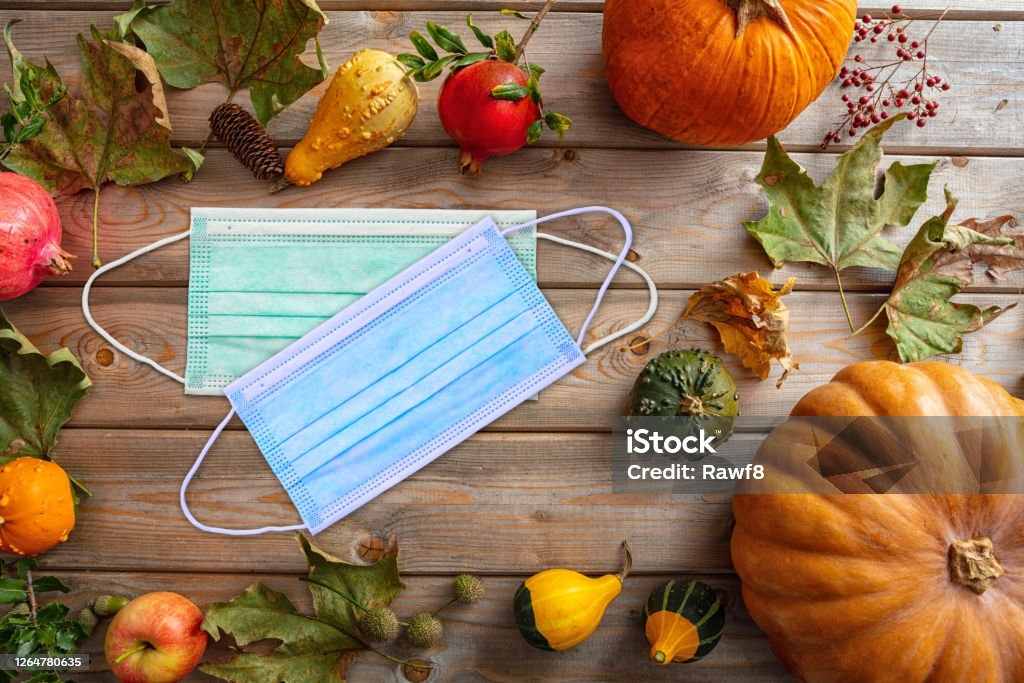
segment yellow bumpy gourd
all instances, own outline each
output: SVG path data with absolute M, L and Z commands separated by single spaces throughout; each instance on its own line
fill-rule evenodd
M 296 185 L 307 186 L 319 180 L 324 171 L 335 168 L 348 161 L 381 149 L 391 144 L 405 132 L 415 117 L 418 107 L 418 93 L 415 83 L 406 76 L 406 68 L 394 56 L 381 51 L 366 49 L 356 54 L 339 68 L 319 103 L 305 136 L 287 157 L 285 168 L 286 178 Z
M 628 574 L 632 561 L 628 545 L 624 543 L 626 554 L 626 565 L 620 574 L 592 578 L 568 569 L 550 569 L 534 575 L 521 584 L 514 597 L 515 617 L 521 633 L 528 643 L 539 649 L 561 651 L 574 647 L 591 636 L 598 626 L 608 605 L 620 594 L 623 581 Z

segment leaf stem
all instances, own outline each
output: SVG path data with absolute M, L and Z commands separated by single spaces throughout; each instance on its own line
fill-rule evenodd
M 308 577 L 300 577 L 300 581 L 310 583 L 326 589 L 338 595 L 354 606 L 359 609 L 364 613 L 369 611 L 366 607 L 352 597 L 340 590 L 318 580 Z
M 340 626 L 334 626 L 343 634 L 362 645 L 366 648 L 383 657 L 393 662 L 418 669 L 430 671 L 433 667 L 420 665 L 407 660 L 398 658 L 380 650 L 361 636 L 351 633 L 346 629 Z
M 514 55 L 513 63 L 517 65 L 524 52 L 526 45 L 540 26 L 541 22 L 554 4 L 554 0 L 547 0 L 532 20 L 524 35 L 517 45 Z
M 884 302 L 867 322 L 851 333 L 847 339 L 853 338 L 862 332 L 875 322 L 885 309 L 888 302 Z
M 94 187 L 94 201 L 92 223 L 93 251 L 92 266 L 97 270 L 102 264 L 98 254 L 98 210 L 99 206 L 100 186 Z
M 201 144 L 198 150 L 199 154 L 204 154 L 207 147 L 212 140 L 214 134 L 211 128 L 204 140 Z M 225 102 L 226 104 L 232 102 L 238 90 L 237 88 L 232 88 L 229 92 Z
M 857 331 L 852 318 L 842 283 L 840 274 L 838 269 L 834 269 L 835 276 L 844 312 L 851 332 Z

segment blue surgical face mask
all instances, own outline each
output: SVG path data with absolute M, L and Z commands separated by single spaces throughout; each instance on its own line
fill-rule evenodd
M 198 528 L 212 532 L 239 535 L 306 528 L 315 534 L 331 525 L 585 362 L 588 352 L 641 327 L 653 316 L 657 305 L 656 289 L 647 274 L 624 260 L 631 243 L 631 227 L 620 213 L 599 206 L 554 215 L 503 230 L 487 218 L 395 276 L 224 389 L 233 408 L 212 435 L 183 482 L 179 499 L 186 517 Z M 509 245 L 506 236 L 543 221 L 590 211 L 602 211 L 618 219 L 627 237 L 618 256 L 549 236 L 542 237 L 598 254 L 615 261 L 577 338 L 567 331 Z M 215 440 L 237 411 L 298 510 L 304 524 L 256 529 L 225 529 L 203 525 L 192 516 L 185 499 L 186 488 Z M 642 274 L 651 291 L 651 304 L 642 319 L 583 349 L 582 340 L 615 273 L 623 264 Z
M 190 248 L 186 366 L 184 378 L 126 349 L 102 329 L 98 329 L 115 348 L 154 367 L 184 385 L 185 394 L 222 395 L 224 387 L 386 281 L 489 215 L 485 212 L 459 210 L 198 208 L 192 209 L 190 230 L 112 263 L 95 273 L 93 278 L 167 242 L 189 237 Z M 528 272 L 535 277 L 536 243 L 533 231 L 528 230 L 511 237 L 510 244 Z M 536 218 L 536 211 L 500 211 L 489 214 L 504 229 Z M 83 309 L 91 322 L 87 297 Z

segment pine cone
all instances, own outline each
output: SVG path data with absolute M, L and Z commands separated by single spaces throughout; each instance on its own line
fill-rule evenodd
M 247 112 L 239 105 L 232 103 L 223 103 L 214 109 L 209 119 L 210 127 L 217 139 L 224 143 L 238 161 L 251 170 L 256 179 L 263 180 L 279 177 L 284 174 L 284 163 L 276 146 L 265 129 Z

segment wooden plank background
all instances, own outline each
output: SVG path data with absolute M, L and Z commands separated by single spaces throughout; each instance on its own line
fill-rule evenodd
M 530 58 L 548 68 L 544 89 L 550 105 L 572 117 L 576 125 L 563 143 L 551 136 L 508 158 L 490 161 L 478 181 L 457 175 L 456 151 L 436 120 L 436 83 L 423 86 L 421 113 L 406 137 L 384 152 L 351 163 L 310 188 L 271 195 L 215 143 L 193 184 L 172 179 L 142 188 L 106 187 L 101 202 L 101 254 L 106 261 L 187 227 L 190 206 L 533 208 L 544 214 L 578 205 L 605 203 L 627 213 L 637 230 L 633 258 L 655 278 L 663 294 L 658 316 L 642 333 L 661 334 L 645 354 L 607 348 L 555 386 L 316 538 L 331 552 L 348 558 L 363 539 L 398 534 L 406 591 L 396 605 L 403 615 L 437 603 L 453 574 L 469 569 L 486 575 L 488 598 L 480 605 L 451 611 L 444 643 L 429 654 L 444 681 L 786 680 L 760 632 L 744 611 L 727 552 L 732 517 L 727 495 L 613 494 L 610 483 L 610 418 L 621 413 L 630 384 L 646 362 L 664 349 L 695 346 L 721 350 L 709 328 L 676 322 L 692 290 L 718 277 L 772 266 L 740 223 L 761 217 L 765 205 L 755 183 L 764 144 L 723 151 L 692 149 L 636 127 L 618 111 L 604 84 L 600 52 L 600 0 L 560 0 L 531 44 Z M 84 194 L 59 200 L 67 248 L 81 257 L 73 273 L 4 306 L 11 319 L 44 350 L 66 345 L 80 358 L 96 385 L 61 436 L 60 460 L 93 489 L 71 541 L 41 559 L 80 589 L 75 607 L 99 592 L 181 591 L 202 606 L 235 595 L 254 579 L 264 580 L 307 607 L 299 552 L 289 536 L 227 539 L 197 532 L 184 520 L 177 505 L 179 481 L 227 406 L 223 398 L 183 396 L 180 387 L 110 348 L 83 322 L 79 289 L 89 272 L 91 196 Z M 956 1 L 934 36 L 929 58 L 955 88 L 943 97 L 943 113 L 924 130 L 899 125 L 888 137 L 890 160 L 937 163 L 929 201 L 912 227 L 890 230 L 892 240 L 905 245 L 924 217 L 940 210 L 941 187 L 948 186 L 962 199 L 957 217 L 1024 216 L 1024 7 L 1019 0 Z M 829 270 L 790 265 L 773 279 L 796 275 L 799 289 L 786 299 L 792 311 L 791 343 L 801 365 L 781 390 L 755 379 L 732 358 L 727 362 L 740 387 L 744 415 L 783 416 L 802 395 L 854 360 L 896 357 L 881 322 L 850 340 Z M 556 565 L 598 574 L 618 569 L 618 540 L 629 538 L 636 552 L 635 574 L 593 638 L 574 651 L 551 656 L 531 649 L 515 635 L 510 597 L 525 575 Z M 95 317 L 128 345 L 181 372 L 185 358 L 187 247 L 179 243 L 105 275 L 92 296 Z M 540 2 L 472 0 L 325 0 L 330 22 L 321 35 L 324 52 L 335 67 L 358 48 L 408 51 L 406 35 L 429 19 L 460 28 L 467 10 L 485 30 L 522 26 L 496 12 L 501 6 L 529 10 Z M 638 613 L 650 588 L 671 576 L 701 576 L 720 590 L 728 605 L 727 634 L 718 650 L 699 665 L 658 669 L 647 664 Z M 212 524 L 243 526 L 294 521 L 295 511 L 239 422 L 223 436 L 189 492 L 196 515 Z M 127 0 L 0 0 L 0 21 L 21 17 L 14 41 L 33 60 L 51 59 L 74 89 L 81 68 L 73 36 L 131 6 Z M 542 287 L 570 329 L 581 324 L 608 264 L 543 242 L 538 273 Z M 947 359 L 998 380 L 1016 395 L 1024 394 L 1024 312 L 1018 307 L 967 340 L 963 354 Z M 817 144 L 839 109 L 834 87 L 779 137 L 820 181 L 842 148 L 817 154 Z M 168 94 L 176 144 L 194 145 L 207 134 L 205 119 L 224 93 L 214 85 Z M 592 329 L 595 337 L 626 325 L 646 308 L 646 294 L 634 274 L 619 276 Z M 877 309 L 893 275 L 858 268 L 844 274 L 855 319 L 865 320 Z M 583 217 L 544 227 L 554 233 L 615 251 L 620 233 L 601 217 Z M 980 269 L 965 302 L 1008 305 L 1018 302 L 1024 274 L 993 281 Z M 285 149 L 301 137 L 322 87 L 279 116 L 270 131 Z M 366 654 L 352 672 L 352 681 L 404 680 L 386 661 Z M 79 681 L 112 680 L 102 660 L 101 631 L 86 643 L 96 669 Z M 936 0 L 904 0 L 906 10 L 930 14 L 946 7 Z M 753 450 L 762 436 L 739 433 L 728 447 Z M 889 5 L 868 0 L 861 9 L 878 14 Z M 226 655 L 220 644 L 207 655 L 213 661 Z

